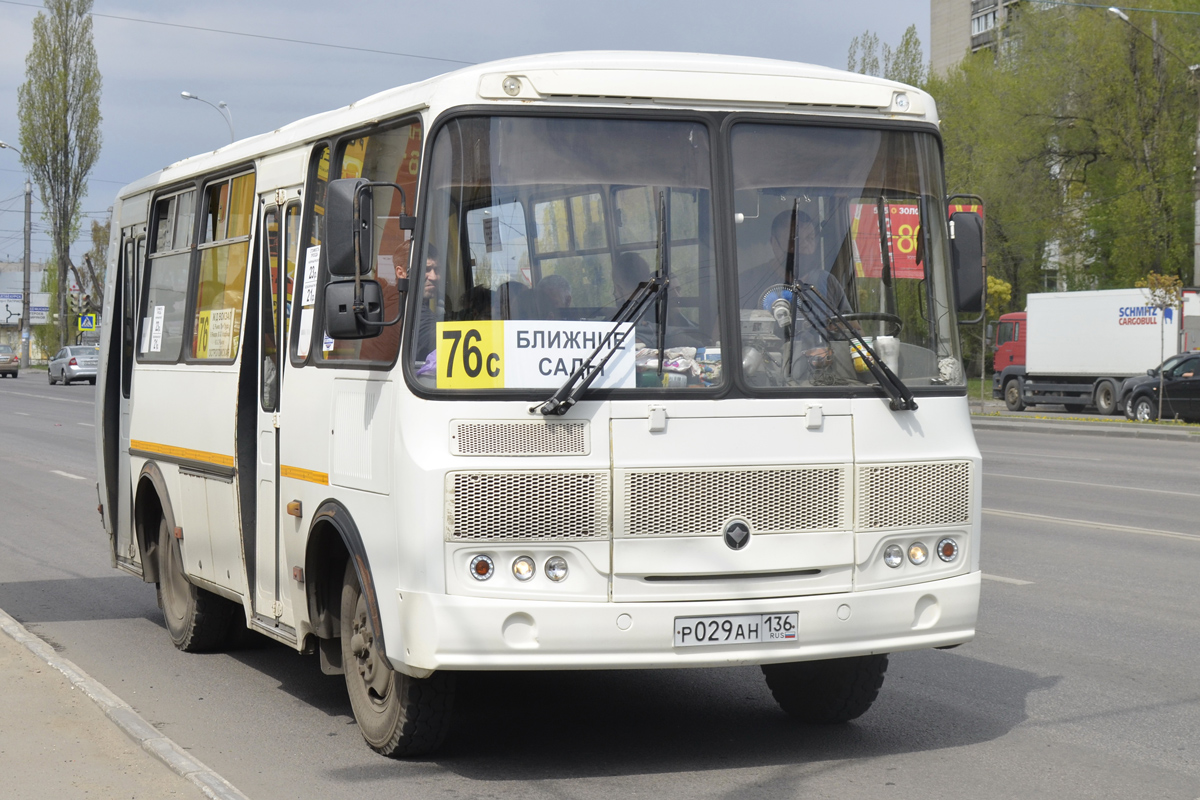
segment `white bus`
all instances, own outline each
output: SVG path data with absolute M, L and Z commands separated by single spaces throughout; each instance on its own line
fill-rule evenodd
M 302 652 L 319 651 L 323 671 L 344 674 L 354 713 L 369 746 L 392 757 L 431 751 L 447 733 L 457 671 L 665 668 L 759 665 L 782 708 L 808 723 L 846 722 L 870 708 L 892 651 L 952 647 L 973 639 L 979 598 L 980 460 L 968 413 L 955 315 L 979 311 L 983 240 L 978 222 L 949 217 L 935 102 L 920 90 L 879 79 L 796 63 L 721 56 L 614 52 L 543 55 L 484 64 L 390 91 L 172 165 L 124 188 L 115 202 L 96 409 L 100 504 L 115 566 L 156 585 L 172 642 L 185 652 L 219 648 L 237 622 Z

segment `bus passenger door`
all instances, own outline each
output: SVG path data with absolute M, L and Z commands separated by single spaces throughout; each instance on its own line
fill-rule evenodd
M 263 197 L 266 204 L 261 222 L 262 228 L 259 240 L 262 251 L 260 277 L 260 358 L 256 499 L 257 513 L 254 573 L 251 577 L 256 623 L 294 634 L 295 616 L 283 571 L 286 567 L 281 537 L 281 515 L 288 511 L 280 506 L 279 483 L 279 431 L 280 391 L 286 360 L 284 355 L 298 243 L 300 208 L 296 201 L 284 206 L 275 205 L 275 194 Z M 287 194 L 295 198 L 297 192 L 290 189 Z
M 140 269 L 145 248 L 145 224 L 128 227 L 122 234 L 121 262 L 118 277 L 120 288 L 120 359 L 117 459 L 117 494 L 115 526 L 117 561 L 137 570 L 140 557 L 133 535 L 132 506 L 133 501 L 130 456 L 130 415 L 133 363 L 136 346 L 138 295 Z

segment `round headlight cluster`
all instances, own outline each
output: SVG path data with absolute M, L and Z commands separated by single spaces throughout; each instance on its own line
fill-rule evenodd
M 903 565 L 906 555 L 909 562 L 915 566 L 921 566 L 928 562 L 930 557 L 930 552 L 928 548 L 923 542 L 917 541 L 908 545 L 907 550 L 897 544 L 890 544 L 883 550 L 883 561 L 889 568 L 898 568 Z M 954 562 L 957 558 L 959 553 L 959 546 L 956 540 L 950 537 L 944 537 L 937 543 L 936 552 L 941 561 L 948 563 Z
M 493 559 L 489 556 L 482 553 L 473 557 L 469 564 L 469 572 L 474 579 L 480 581 L 490 580 L 495 573 L 495 565 Z M 521 555 L 512 562 L 512 571 L 515 578 L 521 582 L 528 582 L 536 576 L 537 566 L 532 556 Z M 560 556 L 552 556 L 545 563 L 543 571 L 547 578 L 554 582 L 561 582 L 566 579 L 569 569 L 566 559 Z

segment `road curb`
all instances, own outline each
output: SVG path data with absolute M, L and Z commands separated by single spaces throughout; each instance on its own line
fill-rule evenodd
M 0 629 L 47 664 L 65 675 L 72 685 L 96 703 L 110 720 L 143 749 L 194 785 L 210 800 L 249 800 L 249 798 L 209 767 L 193 757 L 144 719 L 128 704 L 72 662 L 58 655 L 50 645 L 26 629 L 22 624 L 0 609 Z
M 1200 431 L 1156 429 L 1139 425 L 1119 426 L 1104 423 L 1070 422 L 1013 419 L 1004 417 L 981 417 L 972 415 L 972 427 L 978 430 L 1010 430 L 1014 428 L 1027 431 L 1036 430 L 1052 433 L 1097 436 L 1117 438 L 1133 438 L 1155 440 L 1200 442 Z

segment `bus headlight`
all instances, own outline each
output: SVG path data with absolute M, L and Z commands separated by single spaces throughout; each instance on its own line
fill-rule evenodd
M 512 568 L 514 576 L 522 582 L 527 581 L 534 577 L 535 571 L 535 565 L 533 559 L 527 556 L 521 556 L 513 562 Z
M 558 582 L 564 581 L 568 574 L 568 565 L 566 560 L 559 556 L 554 556 L 547 560 L 544 568 L 546 576 L 553 581 Z
M 903 550 L 899 545 L 893 544 L 886 548 L 883 555 L 883 559 L 886 565 L 891 568 L 899 568 L 903 562 L 904 555 Z
M 937 545 L 937 554 L 941 560 L 948 563 L 952 562 L 956 559 L 959 552 L 959 547 L 954 539 L 948 537 L 940 540 Z
M 473 578 L 480 581 L 484 581 L 490 579 L 494 573 L 494 565 L 493 561 L 489 556 L 480 554 L 476 556 L 471 560 L 469 570 Z
M 923 564 L 927 561 L 929 554 L 927 547 L 922 542 L 917 542 L 910 545 L 908 551 L 908 558 L 911 563 L 918 566 Z

